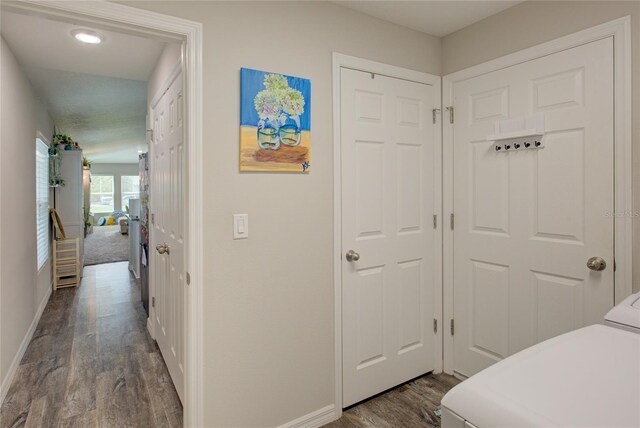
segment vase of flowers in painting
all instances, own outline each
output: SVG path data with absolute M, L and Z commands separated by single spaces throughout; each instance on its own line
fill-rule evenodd
M 281 143 L 288 146 L 296 146 L 300 144 L 301 135 L 301 131 L 300 120 L 299 116 L 293 116 L 287 115 L 279 129 L 279 135 Z
M 259 92 L 254 99 L 254 105 L 259 118 L 257 133 L 259 147 L 264 150 L 278 150 L 282 144 L 289 146 L 296 146 L 300 144 L 301 133 L 300 116 L 304 111 L 304 99 L 300 91 L 290 88 L 286 77 L 278 74 L 267 74 L 264 78 L 265 89 Z
M 260 120 L 258 124 L 257 134 L 258 144 L 261 149 L 266 150 L 276 150 L 280 148 L 279 125 L 277 121 L 267 120 Z

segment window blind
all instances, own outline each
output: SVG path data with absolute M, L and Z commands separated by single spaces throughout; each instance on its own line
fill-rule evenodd
M 36 218 L 37 222 L 36 226 L 37 234 L 37 266 L 39 270 L 48 259 L 49 251 L 49 166 L 48 147 L 41 139 L 36 139 Z

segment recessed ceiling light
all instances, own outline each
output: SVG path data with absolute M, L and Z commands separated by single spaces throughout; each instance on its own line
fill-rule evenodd
M 74 36 L 74 38 L 83 43 L 90 44 L 99 44 L 103 42 L 104 37 L 100 34 L 94 31 L 88 30 L 80 29 L 78 30 L 74 30 L 70 33 Z

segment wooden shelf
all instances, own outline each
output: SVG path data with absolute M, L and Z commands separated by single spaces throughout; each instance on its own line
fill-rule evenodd
M 54 240 L 54 247 L 53 255 L 54 267 L 54 283 L 53 287 L 55 291 L 59 288 L 77 286 L 80 284 L 81 277 L 80 254 L 79 238 L 72 238 L 74 239 Z

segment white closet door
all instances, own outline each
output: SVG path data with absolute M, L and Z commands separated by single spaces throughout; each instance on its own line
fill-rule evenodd
M 341 74 L 342 230 L 343 255 L 352 250 L 359 254 L 359 260 L 342 260 L 343 370 L 343 406 L 347 406 L 434 369 L 434 334 L 433 330 L 435 273 L 433 258 L 435 249 L 432 216 L 434 211 L 434 126 L 430 118 L 436 97 L 432 86 L 382 76 L 343 68 Z
M 600 322 L 614 301 L 614 218 L 613 51 L 612 37 L 456 83 L 453 88 L 456 117 L 454 129 L 454 208 L 456 219 L 454 235 L 454 370 L 469 376 L 514 353 L 541 341 L 583 326 Z M 534 114 L 545 114 L 546 132 L 543 149 L 496 152 L 487 136 L 494 133 L 494 121 Z M 588 258 L 602 256 L 608 267 L 599 273 L 586 266 Z
M 185 251 L 184 247 L 185 173 L 185 147 L 184 143 L 182 75 L 180 72 L 153 110 L 153 139 L 150 146 L 152 162 L 151 191 L 152 216 L 150 256 L 152 260 L 155 306 L 152 313 L 155 326 L 155 337 L 179 396 L 183 400 L 184 394 L 185 318 L 186 286 L 184 265 Z

